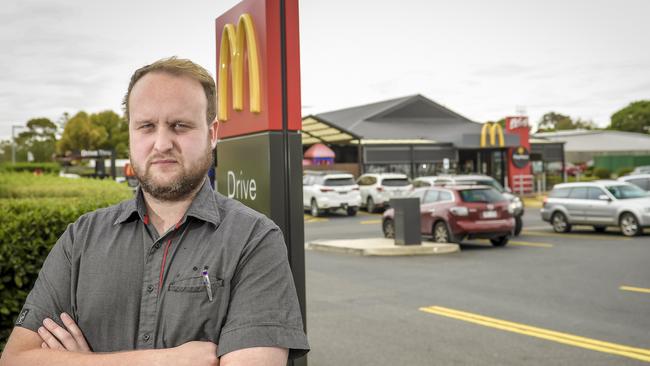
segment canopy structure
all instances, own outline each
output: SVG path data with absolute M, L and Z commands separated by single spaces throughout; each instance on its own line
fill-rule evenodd
M 318 143 L 346 143 L 351 142 L 354 140 L 360 140 L 359 136 L 353 133 L 349 132 L 342 128 L 326 122 L 315 116 L 306 116 L 302 122 L 302 145 L 310 145 Z

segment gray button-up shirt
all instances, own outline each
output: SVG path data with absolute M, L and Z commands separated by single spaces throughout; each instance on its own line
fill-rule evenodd
M 59 314 L 65 311 L 77 321 L 92 350 L 102 352 L 174 347 L 193 340 L 205 340 L 218 344 L 218 355 L 249 347 L 270 346 L 289 348 L 291 358 L 307 353 L 308 346 L 282 233 L 271 220 L 238 202 L 214 192 L 206 180 L 181 221 L 161 236 L 149 222 L 142 193 L 138 191 L 134 199 L 86 214 L 70 225 L 49 254 L 15 324 L 36 331 L 46 316 L 60 323 Z

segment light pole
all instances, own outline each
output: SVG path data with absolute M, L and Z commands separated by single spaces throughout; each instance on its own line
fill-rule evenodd
M 22 129 L 26 128 L 25 126 L 17 125 L 12 125 L 12 164 L 15 165 L 16 161 L 16 150 L 15 131 L 17 129 Z

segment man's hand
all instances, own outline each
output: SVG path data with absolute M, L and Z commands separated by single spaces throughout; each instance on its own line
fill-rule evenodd
M 183 344 L 183 345 L 165 350 L 169 356 L 168 360 L 171 361 L 170 365 L 179 366 L 219 366 L 219 359 L 217 356 L 217 345 L 211 342 L 197 341 L 194 341 Z
M 61 327 L 55 322 L 48 318 L 43 321 L 43 327 L 38 328 L 38 333 L 43 341 L 40 347 L 44 348 L 64 350 L 78 352 L 92 352 L 86 341 L 84 336 L 80 329 L 71 317 L 66 313 L 62 313 L 60 317 L 62 321 L 67 329 Z

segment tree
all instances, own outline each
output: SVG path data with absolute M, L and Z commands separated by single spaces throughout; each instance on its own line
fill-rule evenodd
M 90 150 L 95 150 L 105 143 L 107 136 L 107 132 L 103 127 L 96 125 L 91 122 L 90 118 L 86 112 L 81 111 L 67 121 L 65 128 L 61 137 L 57 144 L 57 149 L 60 153 L 64 154 L 71 151 Z
M 569 116 L 554 112 L 549 112 L 544 114 L 538 123 L 538 127 L 537 132 L 550 132 L 560 130 L 564 130 L 585 129 L 590 130 L 598 128 L 591 120 L 583 120 L 579 118 L 574 122 Z
M 36 118 L 30 120 L 26 123 L 27 131 L 22 132 L 15 138 L 17 154 L 27 154 L 29 151 L 33 156 L 35 162 L 46 162 L 51 161 L 54 153 L 55 154 L 57 125 L 47 118 Z
M 650 133 L 650 100 L 641 100 L 643 101 L 632 102 L 627 106 L 611 115 L 611 122 L 608 128 L 616 130 L 632 132 Z
M 101 127 L 106 133 L 106 140 L 98 146 L 99 148 L 109 150 L 115 150 L 118 158 L 124 158 L 128 157 L 128 140 L 129 136 L 128 125 L 125 118 L 110 110 L 109 110 L 90 115 L 90 121 L 95 126 Z
M 12 160 L 12 144 L 10 140 L 4 140 L 0 141 L 0 162 L 4 163 L 11 162 Z

